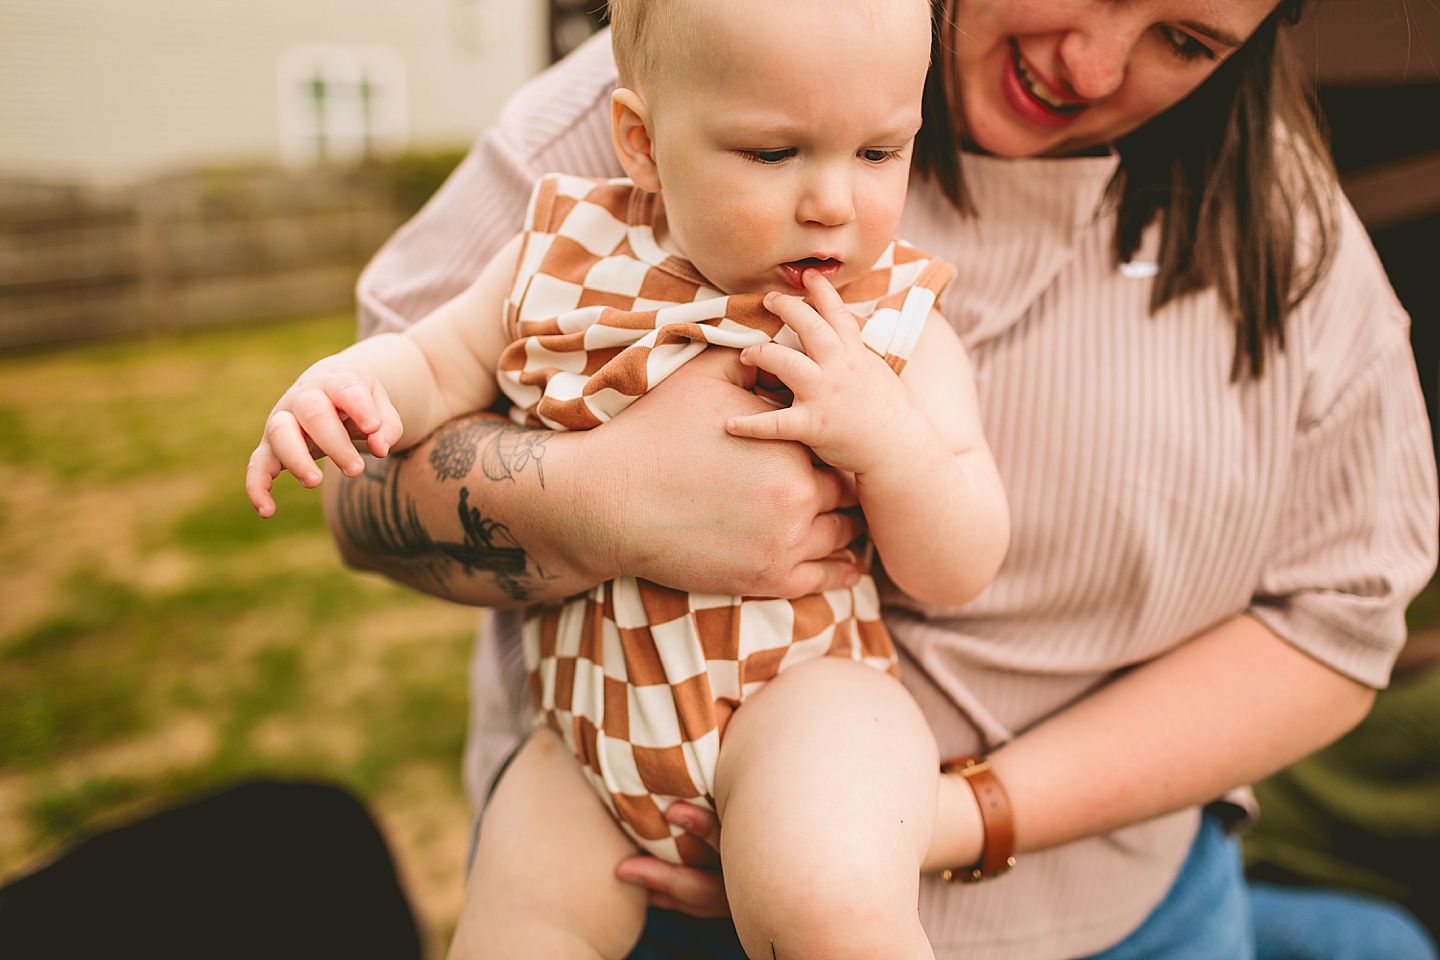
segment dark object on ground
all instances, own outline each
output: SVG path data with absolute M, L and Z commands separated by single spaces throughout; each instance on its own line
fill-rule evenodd
M 57 862 L 0 889 L 0 956 L 12 960 L 50 960 L 107 957 L 165 960 L 172 958 L 307 960 L 330 957 L 420 960 L 417 928 L 382 837 L 366 810 L 352 796 L 334 787 L 299 783 L 250 783 L 87 840 Z

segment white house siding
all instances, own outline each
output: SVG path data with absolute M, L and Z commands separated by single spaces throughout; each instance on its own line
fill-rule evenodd
M 0 0 L 0 175 L 120 183 L 191 163 L 277 161 L 284 157 L 276 70 L 287 52 L 304 45 L 386 48 L 403 62 L 408 144 L 417 147 L 466 144 L 492 120 L 506 95 L 544 64 L 546 7 L 542 0 Z

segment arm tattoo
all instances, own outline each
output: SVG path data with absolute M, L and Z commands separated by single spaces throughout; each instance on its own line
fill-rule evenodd
M 505 421 L 473 418 L 450 423 L 440 428 L 434 436 L 428 462 L 440 480 L 460 480 L 470 475 L 478 458 L 484 475 L 492 481 L 512 480 L 533 462 L 540 486 L 544 488 L 542 457 L 551 431 L 519 426 Z
M 415 501 L 399 492 L 397 480 L 409 457 L 402 453 L 383 461 L 367 457 L 364 474 L 342 485 L 338 506 L 338 521 L 347 539 L 357 549 L 410 573 L 412 579 L 430 582 L 442 596 L 455 597 L 447 582 L 457 566 L 468 576 L 488 572 L 505 595 L 516 601 L 531 600 L 535 588 L 534 577 L 546 577 L 503 523 L 484 517 L 469 501 L 469 487 L 460 487 L 457 510 L 465 539 L 460 543 L 433 540 L 421 519 Z M 431 466 L 435 466 L 438 447 L 431 454 Z M 442 479 L 457 479 L 441 474 Z

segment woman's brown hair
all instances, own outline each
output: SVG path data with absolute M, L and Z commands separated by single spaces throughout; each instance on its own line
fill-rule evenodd
M 1242 47 L 1230 57 L 1189 97 L 1114 143 L 1121 161 L 1110 194 L 1119 203 L 1115 250 L 1117 264 L 1132 258 L 1147 227 L 1159 216 L 1162 222 L 1159 269 L 1150 304 L 1152 312 L 1184 294 L 1214 287 L 1237 324 L 1232 378 L 1262 376 L 1269 349 L 1284 350 L 1286 317 L 1316 284 L 1328 263 L 1334 227 L 1330 193 L 1333 174 L 1313 94 L 1299 70 L 1281 25 L 1296 22 L 1306 0 L 1283 0 Z M 931 0 L 936 28 L 924 104 L 924 123 L 916 144 L 916 170 L 934 179 L 960 212 L 973 214 L 963 183 L 958 153 L 963 134 L 948 95 L 947 52 L 956 26 L 949 14 L 951 0 Z M 1299 254 L 1299 238 L 1305 237 L 1306 256 Z

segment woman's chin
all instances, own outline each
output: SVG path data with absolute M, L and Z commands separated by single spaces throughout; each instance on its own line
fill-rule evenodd
M 985 155 L 1008 159 L 1018 159 L 1042 155 L 1048 150 L 1049 144 L 1036 137 L 1029 137 L 1012 133 L 1006 134 L 989 134 L 982 132 L 973 135 L 968 130 L 965 142 L 966 149 Z
M 1017 159 L 1038 155 L 1048 149 L 1054 138 L 1042 136 L 1037 132 L 1028 130 L 988 110 L 967 110 L 964 125 L 964 144 L 966 149 L 978 153 L 1008 159 Z
M 964 140 L 965 149 L 971 152 L 1007 159 L 1016 159 L 1042 157 L 1064 157 L 1106 152 L 1106 144 L 1102 142 L 1090 142 L 1086 139 L 1055 131 L 1045 132 L 1031 131 L 1017 125 L 997 124 L 974 129 L 967 127 Z

